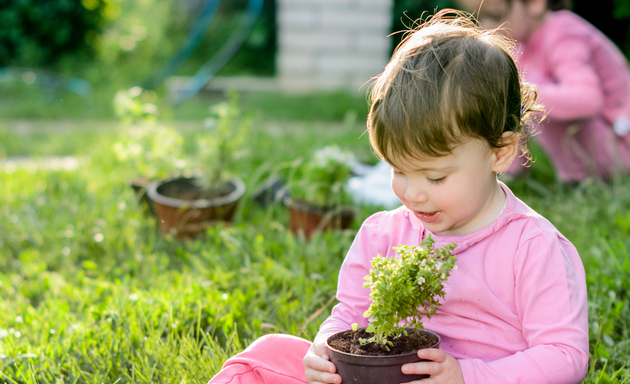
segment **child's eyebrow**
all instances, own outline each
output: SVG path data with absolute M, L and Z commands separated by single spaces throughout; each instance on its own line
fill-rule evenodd
M 432 167 L 416 168 L 412 168 L 413 171 L 422 171 L 420 172 L 429 171 L 447 171 L 456 168 L 455 166 L 444 166 L 442 167 Z M 400 168 L 393 165 L 392 164 L 392 168 L 399 170 L 401 170 Z
M 450 170 L 456 167 L 452 166 L 445 166 L 443 167 L 434 167 L 422 168 L 414 169 L 417 171 L 443 171 Z

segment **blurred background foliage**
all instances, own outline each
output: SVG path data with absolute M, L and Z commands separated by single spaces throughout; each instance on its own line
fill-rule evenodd
M 167 63 L 182 47 L 207 0 L 0 0 L 0 85 L 3 91 L 0 95 L 0 117 L 69 117 L 85 115 L 94 118 L 114 118 L 110 101 L 117 90 L 142 84 Z M 276 0 L 265 0 L 262 11 L 248 38 L 231 60 L 218 72 L 216 76 L 273 76 L 275 71 L 275 55 L 277 47 Z M 211 59 L 229 37 L 237 31 L 238 21 L 245 13 L 249 0 L 220 0 L 215 16 L 205 30 L 197 47 L 174 75 L 191 76 Z M 574 0 L 574 10 L 608 35 L 630 57 L 630 3 L 626 0 L 601 0 L 595 5 L 588 0 Z M 437 9 L 454 6 L 453 0 L 394 0 L 392 32 L 407 30 L 419 18 L 433 13 Z M 363 119 L 365 99 L 351 102 L 359 113 L 358 119 Z M 313 114 L 329 114 L 333 120 L 346 119 L 345 112 L 331 114 L 323 109 Z M 85 84 L 59 82 L 55 77 L 63 79 L 76 78 L 86 80 Z M 392 50 L 402 37 L 402 32 L 392 35 Z M 91 87 L 91 100 L 85 101 L 86 85 Z M 181 107 L 182 111 L 194 113 L 195 107 Z M 293 102 L 312 103 L 308 96 Z M 264 98 L 252 95 L 253 102 L 264 102 Z M 49 88 L 49 93 L 39 92 L 43 86 Z M 160 97 L 164 90 L 159 86 L 156 91 Z M 240 101 L 249 102 L 246 95 Z M 15 100 L 30 100 L 26 104 Z M 64 92 L 71 88 L 75 94 Z
M 91 53 L 93 44 L 109 21 L 117 18 L 121 12 L 119 5 L 114 2 L 101 3 L 97 0 L 86 0 L 82 2 L 71 0 L 58 0 L 54 1 L 42 0 L 5 0 L 0 3 L 0 22 L 3 26 L 0 30 L 0 66 L 53 67 L 65 58 L 75 59 L 83 55 Z
M 184 1 L 164 0 L 0 0 L 0 20 L 3 26 L 0 30 L 0 66 L 27 67 L 81 77 L 94 85 L 115 82 L 117 86 L 134 85 L 151 75 L 175 53 L 185 39 L 205 0 L 190 0 Z M 275 1 L 267 0 L 264 4 L 263 12 L 248 39 L 221 74 L 246 74 L 264 76 L 273 76 L 275 61 Z M 234 21 L 244 13 L 248 0 L 231 0 L 220 2 L 217 12 L 202 38 L 197 48 L 177 74 L 182 75 L 191 75 L 218 50 L 223 42 L 231 35 L 238 24 Z

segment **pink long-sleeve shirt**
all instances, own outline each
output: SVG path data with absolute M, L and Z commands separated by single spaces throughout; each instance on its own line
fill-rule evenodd
M 534 138 L 542 148 L 555 168 L 559 178 L 564 181 L 579 181 L 591 176 L 607 179 L 615 175 L 630 173 L 630 70 L 627 60 L 618 48 L 605 35 L 579 16 L 569 11 L 557 11 L 551 13 L 537 29 L 524 41 L 519 41 L 517 65 L 524 73 L 528 81 L 538 86 L 539 101 L 546 107 L 547 117 L 537 128 Z M 508 172 L 516 174 L 524 170 L 520 162 L 514 162 Z
M 455 242 L 458 269 L 450 274 L 442 306 L 430 320 L 424 319 L 425 328 L 436 332 L 442 336 L 441 348 L 460 361 L 466 384 L 485 383 L 579 383 L 586 374 L 588 362 L 588 329 L 587 296 L 584 268 L 575 247 L 548 221 L 515 197 L 505 185 L 501 184 L 508 198 L 504 212 L 490 225 L 467 236 L 433 236 L 438 247 Z M 330 317 L 323 323 L 317 337 L 318 341 L 337 331 L 349 329 L 353 323 L 367 326 L 367 319 L 362 316 L 370 305 L 369 290 L 362 287 L 374 256 L 378 254 L 396 257 L 392 248 L 401 244 L 419 245 L 429 233 L 418 219 L 404 206 L 396 210 L 377 213 L 364 222 L 348 253 L 340 270 L 337 295 L 339 302 L 334 308 Z
M 525 71 L 527 80 L 537 84 L 541 101 L 546 106 L 549 120 L 572 121 L 595 118 L 602 115 L 610 125 L 619 117 L 630 118 L 630 71 L 627 60 L 615 44 L 600 31 L 576 14 L 567 10 L 553 12 L 526 42 L 521 42 L 521 55 L 518 61 L 519 68 Z

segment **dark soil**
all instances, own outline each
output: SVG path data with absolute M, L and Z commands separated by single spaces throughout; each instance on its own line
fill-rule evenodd
M 165 196 L 189 201 L 203 199 L 212 199 L 226 196 L 233 192 L 235 188 L 233 185 L 227 183 L 217 187 L 209 188 L 204 188 L 204 186 L 199 183 L 183 183 L 179 185 L 169 185 L 158 192 L 162 193 Z
M 360 344 L 359 339 L 362 338 L 366 339 L 372 337 L 373 333 L 367 333 L 364 328 L 360 328 L 356 331 L 348 330 L 332 336 L 329 340 L 329 345 L 335 349 L 344 352 L 359 355 L 384 356 L 413 353 L 421 349 L 429 348 L 435 345 L 439 341 L 435 335 L 428 333 L 410 331 L 406 337 L 404 334 L 397 338 L 390 337 L 389 340 L 394 344 L 389 346 L 389 351 L 382 349 L 379 345 L 372 343 L 364 345 Z

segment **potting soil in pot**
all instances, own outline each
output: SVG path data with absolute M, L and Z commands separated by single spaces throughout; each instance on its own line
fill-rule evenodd
M 161 188 L 160 191 L 164 196 L 186 200 L 198 200 L 209 199 L 207 200 L 218 198 L 229 195 L 230 193 L 234 191 L 235 187 L 227 183 L 219 186 L 218 187 L 206 188 L 203 185 L 196 182 L 192 182 L 188 184 L 167 185 Z
M 389 345 L 389 351 L 388 351 L 373 343 L 361 345 L 359 341 L 360 338 L 368 339 L 374 335 L 371 333 L 367 333 L 364 328 L 360 328 L 356 331 L 349 330 L 338 334 L 329 340 L 329 345 L 337 350 L 348 353 L 359 355 L 384 356 L 408 354 L 415 352 L 420 349 L 429 348 L 433 346 L 438 342 L 438 338 L 434 334 L 424 333 L 408 332 L 408 336 L 403 334 L 397 338 L 391 337 L 387 339 L 392 342 L 393 346 Z

